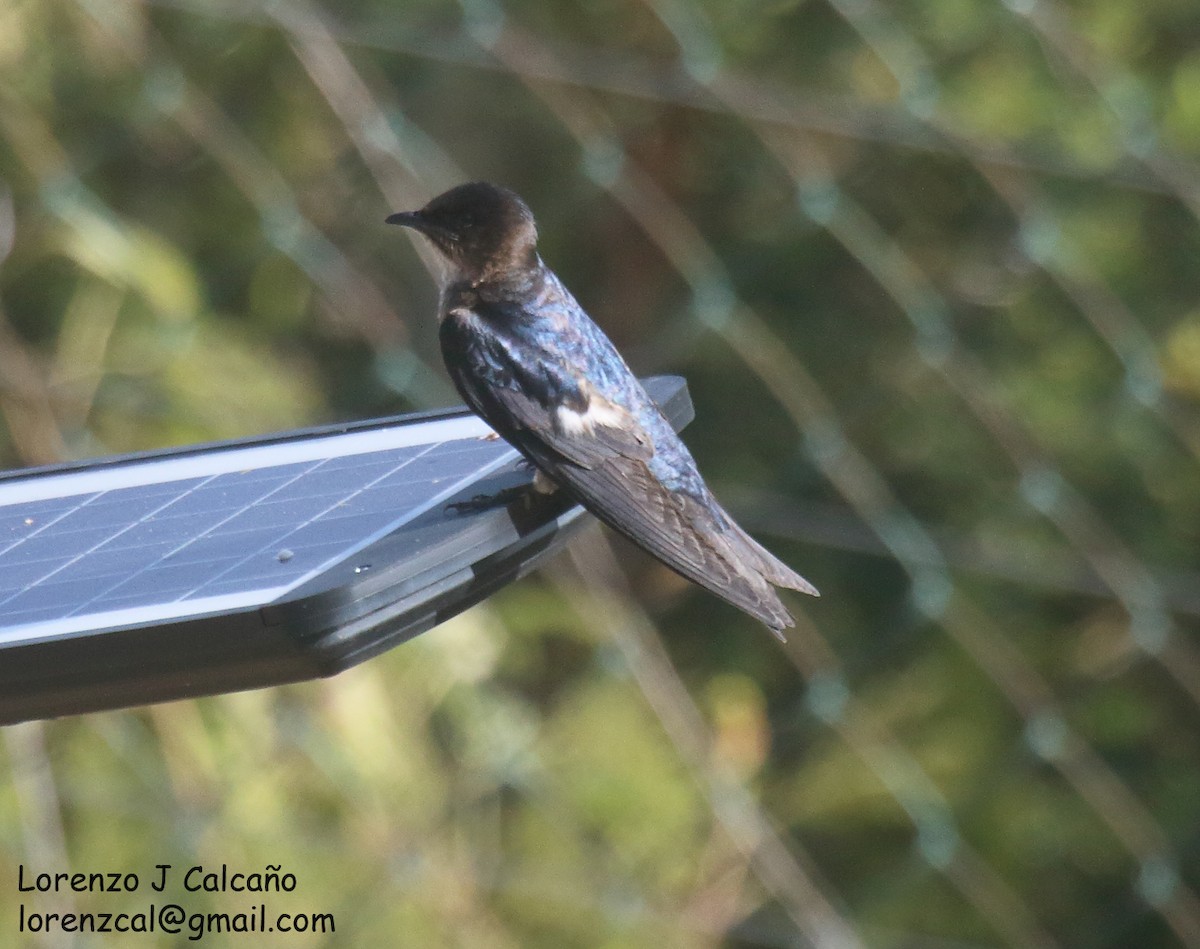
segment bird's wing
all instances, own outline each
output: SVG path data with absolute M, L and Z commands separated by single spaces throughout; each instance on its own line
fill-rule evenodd
M 470 406 L 508 438 L 509 429 L 537 433 L 547 448 L 574 464 L 587 467 L 614 455 L 649 458 L 654 452 L 652 440 L 627 410 L 599 392 L 586 379 L 585 371 L 571 367 L 564 357 L 532 340 L 521 340 L 500 329 L 513 320 L 501 307 L 476 305 L 473 309 L 453 308 L 444 316 L 439 333 L 445 362 L 457 389 Z
M 495 389 L 489 394 L 515 424 L 535 434 L 544 445 L 567 461 L 584 468 L 590 468 L 616 457 L 647 460 L 654 455 L 652 438 L 628 410 L 602 395 L 586 382 L 573 381 L 569 384 L 574 387 L 573 400 L 550 405 L 543 400 L 519 390 L 505 387 Z M 553 367 L 542 365 L 545 372 Z
M 656 452 L 653 438 L 629 410 L 606 397 L 556 354 L 541 349 L 536 367 L 532 367 L 498 338 L 453 325 L 448 318 L 442 326 L 442 341 L 451 375 L 464 398 L 487 421 L 597 517 L 685 577 L 717 594 L 777 631 L 794 623 L 765 575 L 758 546 L 751 547 L 731 519 L 722 525 L 714 514 L 715 500 L 666 487 L 647 464 Z
M 555 465 L 548 473 L 591 512 L 671 568 L 757 618 L 776 631 L 792 625 L 794 621 L 759 568 L 757 557 L 746 556 L 740 530 L 731 524 L 727 529 L 718 524 L 706 504 L 688 494 L 667 489 L 642 460 L 616 456 L 589 468 L 566 464 Z

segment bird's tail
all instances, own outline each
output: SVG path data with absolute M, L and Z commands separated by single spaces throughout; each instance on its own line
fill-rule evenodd
M 758 569 L 762 575 L 769 583 L 815 596 L 821 595 L 815 586 L 780 560 L 737 525 L 731 521 L 739 540 L 746 550 L 749 559 Z

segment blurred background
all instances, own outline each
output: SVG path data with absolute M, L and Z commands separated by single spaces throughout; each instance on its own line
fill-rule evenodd
M 337 936 L 210 937 L 210 945 L 580 947 L 767 947 L 1200 946 L 1200 7 L 1190 0 L 555 0 L 353 0 L 321 7 L 301 0 L 2 0 L 0 17 L 0 464 L 12 468 L 456 403 L 436 347 L 435 289 L 408 237 L 381 221 L 464 179 L 488 178 L 519 190 L 540 220 L 542 253 L 641 371 L 686 375 L 698 412 L 686 436 L 718 496 L 770 547 L 819 586 L 822 599 L 790 598 L 800 623 L 783 648 L 752 621 L 596 530 L 550 568 L 407 645 L 329 681 L 3 729 L 0 733 L 0 916 L 7 941 L 21 901 L 41 911 L 141 909 L 155 863 L 294 872 L 297 890 L 269 898 L 272 910 L 333 912 Z M 139 894 L 19 894 L 19 865 L 31 870 L 136 871 Z M 239 912 L 256 896 L 199 892 L 188 909 Z M 22 945 L 115 946 L 110 937 L 26 938 Z

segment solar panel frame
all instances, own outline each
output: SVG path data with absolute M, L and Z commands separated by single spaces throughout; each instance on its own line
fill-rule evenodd
M 463 408 L 28 470 L 0 474 L 0 586 L 19 591 L 23 570 L 45 553 L 25 535 L 23 563 L 6 560 L 5 512 L 34 520 L 60 511 L 64 497 L 90 497 L 60 518 L 78 517 L 73 542 L 100 541 L 78 567 L 56 593 L 81 598 L 105 579 L 102 550 L 121 513 L 130 524 L 125 535 L 138 557 L 157 553 L 146 545 L 177 543 L 174 555 L 110 588 L 110 611 L 15 625 L 1 607 L 12 600 L 0 589 L 0 724 L 258 687 L 334 674 L 423 632 L 528 572 L 560 549 L 574 532 L 594 519 L 559 496 L 459 515 L 446 510 L 450 503 L 528 483 L 532 476 L 513 450 Z M 178 542 L 234 503 L 218 497 L 220 475 L 246 474 L 272 493 L 255 499 L 259 527 L 204 543 L 207 533 L 178 546 Z M 326 511 L 329 519 L 294 525 L 322 497 L 316 485 L 288 477 L 319 455 L 329 467 L 306 472 L 309 479 L 340 470 L 366 480 L 378 468 L 368 507 Z M 119 509 L 118 485 L 137 485 L 142 503 L 153 506 L 157 483 L 167 499 L 187 485 L 194 501 L 206 483 L 214 493 L 183 517 L 136 520 L 137 509 L 101 511 L 105 504 Z M 145 603 L 217 566 L 230 545 L 244 556 L 208 580 L 212 596 L 178 599 L 172 609 L 148 609 Z M 679 377 L 655 377 L 644 382 L 677 429 L 693 417 L 686 385 Z M 370 447 L 386 441 L 395 452 L 432 443 L 447 446 L 441 459 L 429 453 L 430 471 L 416 471 L 421 451 L 391 486 L 388 461 Z M 306 561 L 339 519 L 346 533 L 317 568 Z M 417 507 L 380 519 L 393 497 L 399 501 L 413 484 L 426 491 Z M 267 587 L 261 584 L 291 566 L 292 583 Z M 447 476 L 447 458 L 461 451 L 464 470 Z M 135 533 L 139 524 L 167 532 L 165 541 Z M 25 576 L 24 594 L 48 581 Z M 121 609 L 123 587 L 132 606 Z M 435 489 L 438 474 L 447 484 Z

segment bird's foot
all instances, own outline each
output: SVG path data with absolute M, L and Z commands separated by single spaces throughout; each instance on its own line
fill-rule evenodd
M 446 510 L 461 515 L 473 513 L 478 513 L 498 507 L 506 506 L 514 501 L 519 500 L 528 505 L 531 499 L 532 489 L 530 485 L 526 484 L 503 489 L 493 494 L 483 494 L 477 495 L 467 500 L 451 503 L 446 506 Z

